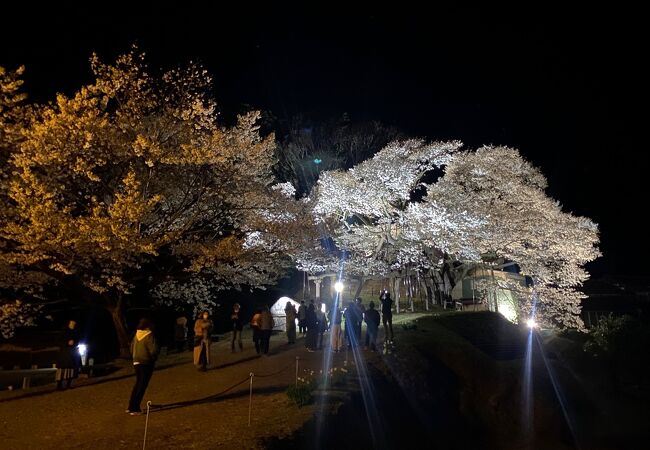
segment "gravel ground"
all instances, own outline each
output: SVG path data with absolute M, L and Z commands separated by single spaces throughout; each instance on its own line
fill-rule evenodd
M 299 355 L 301 368 L 320 369 L 322 353 L 307 353 L 300 339 L 294 346 L 288 346 L 283 334 L 272 337 L 270 356 L 257 356 L 250 341 L 246 341 L 244 352 L 231 354 L 228 342 L 220 342 L 212 346 L 212 368 L 206 372 L 198 372 L 191 363 L 191 352 L 175 356 L 178 365 L 155 371 L 144 399 L 161 406 L 150 414 L 148 427 L 147 448 L 258 448 L 263 438 L 287 436 L 303 425 L 313 414 L 313 407 L 298 408 L 289 402 L 284 391 L 295 379 L 295 358 Z M 124 413 L 135 377 L 126 377 L 64 391 L 0 402 L 0 446 L 4 449 L 87 448 L 97 449 L 138 448 L 142 443 L 146 416 L 130 416 Z M 254 378 L 252 420 L 248 428 L 249 385 L 248 381 L 224 393 L 227 388 L 247 378 L 250 372 L 260 375 L 272 374 L 282 371 L 272 376 Z

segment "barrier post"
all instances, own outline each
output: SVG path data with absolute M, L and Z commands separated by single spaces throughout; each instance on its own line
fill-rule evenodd
M 152 403 L 151 401 L 147 401 L 146 407 L 147 405 L 146 417 L 144 434 L 143 443 L 143 450 L 145 450 L 146 444 L 147 435 L 148 423 L 150 411 L 150 407 Z
M 251 423 L 252 402 L 252 396 L 253 382 L 254 374 L 252 371 L 249 375 L 250 379 L 249 388 L 249 406 L 248 423 L 249 428 Z
M 296 356 L 295 374 L 295 382 L 296 388 L 298 385 L 298 381 L 299 363 L 299 358 L 300 357 Z

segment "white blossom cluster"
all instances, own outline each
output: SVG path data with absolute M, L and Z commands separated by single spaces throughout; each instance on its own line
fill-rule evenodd
M 184 282 L 180 282 L 176 280 L 171 280 L 160 283 L 156 287 L 152 289 L 152 295 L 159 305 L 172 307 L 176 306 L 180 303 L 193 306 L 193 316 L 198 317 L 202 311 L 208 310 L 212 310 L 216 305 L 214 294 L 218 287 L 216 284 L 201 277 L 193 277 L 190 281 Z
M 391 143 L 372 158 L 346 171 L 324 172 L 311 196 L 316 224 L 331 224 L 326 229 L 339 249 L 349 251 L 350 257 L 346 263 L 346 272 L 357 275 L 381 275 L 412 270 L 417 272 L 439 269 L 443 254 L 449 260 L 480 262 L 483 254 L 518 263 L 522 274 L 534 279 L 534 290 L 520 286 L 507 288 L 516 291 L 522 313 L 535 311 L 537 321 L 549 325 L 580 328 L 580 286 L 589 277 L 583 266 L 598 257 L 598 227 L 589 219 L 564 212 L 560 204 L 546 195 L 546 178 L 512 148 L 486 146 L 474 151 L 461 151 L 461 142 L 426 144 L 418 139 Z M 434 183 L 423 185 L 421 181 L 426 171 L 444 169 L 444 174 Z M 302 254 L 299 267 L 316 271 L 326 266 L 308 263 Z M 416 188 L 426 188 L 426 195 L 414 201 L 412 195 Z

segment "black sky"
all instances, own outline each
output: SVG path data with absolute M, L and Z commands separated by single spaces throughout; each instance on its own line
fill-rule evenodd
M 362 11 L 327 3 L 314 11 L 247 5 L 237 12 L 214 12 L 214 8 L 153 5 L 139 13 L 111 4 L 98 13 L 69 6 L 46 10 L 26 6 L 0 22 L 0 66 L 27 65 L 27 92 L 38 101 L 52 98 L 56 91 L 68 93 L 91 79 L 87 57 L 94 51 L 108 61 L 135 42 L 148 54 L 151 67 L 173 67 L 192 60 L 202 62 L 215 78 L 215 95 L 225 112 L 238 110 L 243 104 L 270 111 L 281 119 L 300 113 L 336 117 L 347 111 L 353 120 L 377 119 L 400 128 L 407 134 L 434 139 L 460 139 L 471 147 L 492 143 L 515 146 L 549 178 L 549 193 L 569 211 L 590 217 L 600 224 L 604 258 L 589 266 L 594 274 L 613 273 L 650 274 L 650 241 L 646 236 L 646 167 L 649 160 L 644 142 L 635 138 L 644 107 L 645 49 L 639 11 L 600 8 L 566 9 L 459 8 L 378 10 L 376 6 Z

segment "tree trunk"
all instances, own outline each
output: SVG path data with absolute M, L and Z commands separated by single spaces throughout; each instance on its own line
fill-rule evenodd
M 121 295 L 120 295 L 114 307 L 109 307 L 109 311 L 111 314 L 117 337 L 119 346 L 119 356 L 122 358 L 126 358 L 130 357 L 130 344 L 123 311 L 123 300 Z
M 396 306 L 396 313 L 399 314 L 400 312 L 400 279 L 396 277 L 394 277 L 390 280 L 392 281 L 392 286 L 394 294 L 394 298 Z
M 362 276 L 356 278 L 358 282 L 358 285 L 355 294 L 354 298 L 356 299 L 357 298 L 360 296 L 364 283 L 364 277 Z
M 407 279 L 408 285 L 407 285 L 410 307 L 411 312 L 414 312 L 414 296 L 412 280 L 412 275 L 407 275 Z

